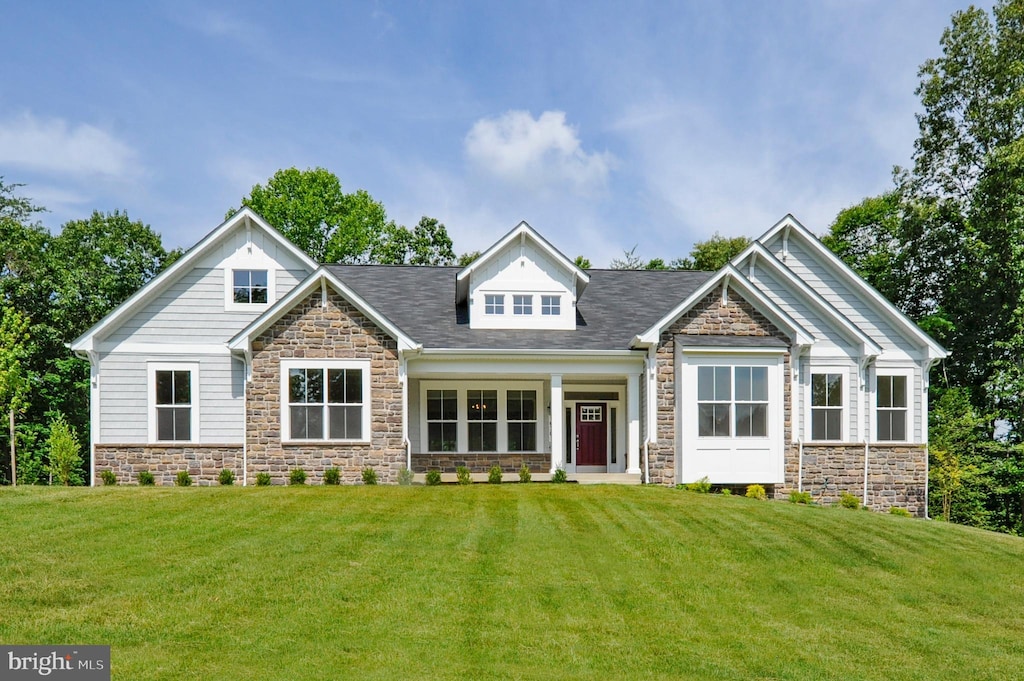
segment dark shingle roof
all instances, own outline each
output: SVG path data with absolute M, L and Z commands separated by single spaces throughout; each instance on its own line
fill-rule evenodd
M 416 342 L 428 348 L 500 350 L 505 349 L 626 350 L 634 336 L 647 330 L 712 276 L 712 272 L 637 270 L 588 270 L 591 280 L 577 307 L 577 330 L 508 330 L 470 329 L 467 308 L 463 305 L 456 309 L 455 294 L 457 267 L 386 266 L 382 265 L 329 265 L 329 270 Z

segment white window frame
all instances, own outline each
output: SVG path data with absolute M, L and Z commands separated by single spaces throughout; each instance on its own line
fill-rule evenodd
M 828 443 L 847 442 L 849 437 L 851 371 L 849 366 L 837 365 L 811 364 L 808 368 L 807 381 L 804 387 L 805 441 L 813 443 Z M 838 439 L 813 439 L 813 381 L 813 376 L 817 374 L 839 374 L 842 378 L 842 388 L 841 393 L 843 402 L 840 408 L 840 435 Z M 819 408 L 836 409 L 833 407 L 821 407 Z
M 508 444 L 507 394 L 509 390 L 535 391 L 537 400 L 536 439 L 537 450 L 532 450 L 539 453 L 548 451 L 546 424 L 544 383 L 540 381 L 467 381 L 421 380 L 419 417 L 420 429 L 420 446 L 419 453 L 430 454 L 511 454 L 532 453 L 528 451 L 509 452 Z M 457 390 L 458 418 L 456 450 L 444 452 L 429 450 L 427 411 L 427 390 Z M 496 390 L 498 399 L 497 440 L 497 449 L 493 452 L 470 451 L 468 447 L 469 437 L 469 428 L 467 394 L 468 390 Z
M 883 445 L 888 444 L 900 444 L 913 443 L 915 439 L 915 415 L 914 408 L 916 389 L 914 367 L 880 367 L 874 366 L 869 375 L 870 396 L 870 441 Z M 900 440 L 877 440 L 878 429 L 877 380 L 879 376 L 900 376 L 905 377 L 907 394 L 906 421 L 906 439 Z
M 705 363 L 698 367 L 697 375 L 698 387 L 698 394 L 696 402 L 696 407 L 698 411 L 697 422 L 697 437 L 701 439 L 716 438 L 733 438 L 750 440 L 767 438 L 769 427 L 769 412 L 771 408 L 771 398 L 769 383 L 770 366 L 762 363 L 744 363 L 740 360 L 731 358 L 727 360 L 723 358 L 722 364 Z M 712 369 L 723 368 L 729 369 L 730 394 L 729 400 L 701 400 L 699 396 L 699 377 L 701 368 L 708 368 Z M 725 435 L 701 435 L 699 431 L 700 425 L 699 411 L 702 404 L 727 404 L 729 408 L 729 433 Z M 736 381 L 736 369 L 761 369 L 765 371 L 765 386 L 766 398 L 762 400 L 741 400 L 737 398 Z M 765 435 L 742 435 L 737 433 L 737 418 L 739 405 L 765 405 Z
M 512 295 L 513 316 L 522 317 L 533 315 L 533 294 L 516 293 Z
M 541 296 L 541 316 L 554 316 L 556 317 L 561 315 L 561 295 L 543 294 Z
M 500 316 L 504 315 L 504 304 L 505 294 L 495 293 L 484 293 L 484 314 L 490 316 Z
M 333 443 L 356 444 L 370 444 L 372 437 L 372 407 L 373 401 L 370 376 L 371 364 L 370 359 L 342 359 L 299 358 L 280 361 L 280 388 L 281 442 L 287 444 L 299 443 L 304 444 Z M 320 369 L 325 372 L 330 369 L 357 369 L 362 371 L 362 390 L 361 439 L 348 439 L 326 438 L 312 439 L 308 438 L 296 439 L 291 438 L 289 399 L 289 374 L 291 369 Z M 326 372 L 325 374 L 324 388 L 325 396 L 325 417 L 323 422 L 326 435 L 329 424 L 327 416 L 326 387 Z
M 248 312 L 261 312 L 269 308 L 276 300 L 276 283 L 275 268 L 269 264 L 244 264 L 240 263 L 236 265 L 228 265 L 224 267 L 225 311 Z M 234 301 L 234 271 L 256 271 L 264 269 L 267 273 L 267 303 L 239 303 Z
M 147 395 L 148 437 L 149 443 L 162 445 L 173 444 L 197 444 L 201 442 L 200 425 L 200 409 L 201 399 L 199 379 L 199 362 L 147 362 Z M 156 371 L 188 371 L 190 375 L 190 432 L 191 438 L 187 440 L 158 440 L 156 389 Z

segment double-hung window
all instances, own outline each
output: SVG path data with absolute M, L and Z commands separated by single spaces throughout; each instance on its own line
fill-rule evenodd
M 907 422 L 908 408 L 907 375 L 878 375 L 876 382 L 876 403 L 877 441 L 907 441 Z
M 515 294 L 513 297 L 513 314 L 521 316 L 532 315 L 532 309 L 533 299 L 532 295 L 527 295 Z
M 516 452 L 537 451 L 537 393 L 533 390 L 509 390 L 506 394 L 506 414 L 508 441 L 508 451 Z
M 698 436 L 705 437 L 767 437 L 768 419 L 768 369 L 763 366 L 701 366 L 697 368 L 698 390 Z
M 818 441 L 841 441 L 843 436 L 842 428 L 843 418 L 843 377 L 841 373 L 828 373 L 811 373 L 811 439 Z
M 150 442 L 198 442 L 198 363 L 149 363 L 148 368 L 148 382 L 150 413 L 149 438 Z
M 560 316 L 560 296 L 556 295 L 541 295 L 541 312 L 542 316 Z
M 485 315 L 504 315 L 504 294 L 485 294 Z
M 320 360 L 316 361 L 292 360 L 281 365 L 284 382 L 284 414 L 287 420 L 287 439 L 297 440 L 364 441 L 369 439 L 369 363 L 361 361 Z
M 472 452 L 490 452 L 497 451 L 498 399 L 496 390 L 467 390 L 466 395 L 468 430 L 468 449 Z
M 458 390 L 427 390 L 427 412 L 428 450 L 434 452 L 441 452 L 456 451 L 457 447 L 458 415 Z

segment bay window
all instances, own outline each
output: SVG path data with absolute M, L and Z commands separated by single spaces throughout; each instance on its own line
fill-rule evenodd
M 767 437 L 768 411 L 768 369 L 764 366 L 699 366 L 697 373 L 698 436 L 705 437 Z

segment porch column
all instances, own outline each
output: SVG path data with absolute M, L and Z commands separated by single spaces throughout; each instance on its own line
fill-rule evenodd
M 550 444 L 551 456 L 551 473 L 554 474 L 556 470 L 565 468 L 565 454 L 564 449 L 565 431 L 562 382 L 562 375 L 551 375 L 551 412 L 550 416 L 551 422 L 551 440 Z
M 640 474 L 640 423 L 639 374 L 628 375 L 626 396 L 627 404 L 627 474 Z

